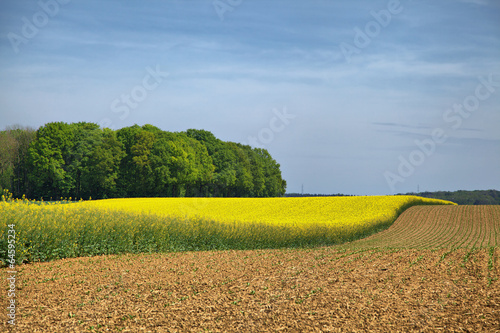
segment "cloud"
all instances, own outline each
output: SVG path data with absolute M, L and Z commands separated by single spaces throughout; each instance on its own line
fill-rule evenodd
M 372 125 L 384 126 L 389 127 L 408 128 L 413 129 L 425 129 L 425 130 L 433 128 L 432 126 L 424 125 L 412 125 L 399 123 L 389 122 L 371 122 Z
M 477 5 L 482 6 L 486 6 L 490 4 L 490 1 L 488 0 L 460 0 L 460 2 L 464 3 L 468 3 Z
M 36 127 L 50 121 L 99 121 L 105 117 L 111 118 L 116 128 L 139 123 L 152 123 L 166 130 L 183 130 L 194 127 L 211 130 L 222 139 L 241 142 L 268 125 L 272 109 L 285 106 L 298 118 L 266 146 L 286 171 L 290 192 L 304 181 L 308 192 L 376 194 L 388 191 L 381 173 L 396 166 L 398 155 L 414 148 L 413 140 L 428 137 L 434 128 L 446 127 L 451 140 L 442 146 L 448 159 L 444 163 L 473 163 L 459 154 L 460 146 L 470 155 L 484 146 L 493 151 L 498 138 L 498 91 L 458 130 L 452 131 L 441 119 L 445 110 L 475 91 L 478 76 L 500 73 L 500 39 L 498 21 L 500 6 L 493 1 L 404 1 L 404 10 L 347 64 L 339 48 L 340 42 L 353 43 L 355 26 L 362 28 L 373 19 L 370 12 L 384 9 L 388 2 L 358 1 L 245 1 L 220 20 L 210 1 L 153 0 L 148 3 L 88 0 L 71 2 L 15 55 L 7 38 L 0 39 L 0 129 L 15 122 Z M 110 102 L 140 84 L 146 67 L 158 65 L 171 75 L 123 121 L 110 110 Z M 0 33 L 21 30 L 23 16 L 31 17 L 38 8 L 36 3 L 5 0 L 0 7 Z M 499 175 L 493 168 L 487 172 L 474 175 L 468 183 L 483 184 Z M 441 171 L 430 158 L 425 167 L 430 183 L 441 177 Z M 465 183 L 450 180 L 445 186 L 452 187 Z M 498 159 L 486 156 L 495 167 Z

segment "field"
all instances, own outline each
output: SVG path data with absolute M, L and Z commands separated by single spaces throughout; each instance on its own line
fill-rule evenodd
M 284 247 L 306 247 L 339 244 L 369 236 L 390 226 L 401 212 L 412 205 L 444 205 L 452 202 L 408 196 L 376 196 L 372 197 L 300 198 L 157 198 L 115 199 L 68 203 L 0 202 L 0 260 L 7 261 L 7 225 L 15 225 L 17 235 L 16 244 L 16 262 L 36 262 L 75 257 L 129 253 L 149 253 L 194 250 L 279 248 Z
M 482 206 L 417 206 L 411 207 L 403 213 L 389 229 L 364 239 L 351 243 L 355 247 L 371 247 L 416 248 L 432 249 L 441 248 L 466 248 L 473 249 L 500 246 L 500 206 L 486 205 Z
M 498 332 L 500 325 L 499 249 L 500 206 L 416 206 L 406 210 L 389 229 L 364 239 L 341 245 L 306 248 L 174 252 L 161 254 L 124 254 L 85 258 L 73 258 L 19 266 L 16 286 L 18 299 L 16 332 L 257 332 L 272 331 L 295 332 L 393 331 L 404 332 Z M 0 307 L 6 308 L 6 291 L 0 295 Z M 1 329 L 11 329 L 4 319 L 0 325 Z M 8 269 L 2 269 L 2 280 L 6 278 Z

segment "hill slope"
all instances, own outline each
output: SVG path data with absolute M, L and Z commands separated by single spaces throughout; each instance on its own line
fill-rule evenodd
M 481 248 L 495 246 L 500 246 L 500 206 L 415 206 L 408 209 L 397 219 L 391 227 L 384 231 L 358 241 L 352 242 L 347 246 L 362 247 L 420 248 Z

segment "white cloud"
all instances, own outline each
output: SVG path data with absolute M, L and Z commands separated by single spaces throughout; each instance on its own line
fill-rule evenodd
M 150 1 L 147 6 L 139 2 L 97 1 L 72 2 L 16 55 L 5 37 L 0 42 L 0 128 L 17 122 L 37 127 L 49 121 L 98 121 L 105 117 L 111 117 L 116 127 L 149 122 L 167 130 L 184 130 L 191 127 L 204 128 L 227 140 L 241 141 L 267 124 L 273 108 L 286 106 L 298 119 L 267 147 L 283 166 L 291 192 L 304 181 L 308 192 L 383 194 L 388 191 L 381 173 L 396 166 L 398 154 L 410 148 L 414 135 L 426 135 L 428 128 L 443 126 L 442 114 L 446 108 L 473 92 L 479 75 L 500 72 L 500 39 L 497 35 L 499 6 L 484 0 L 442 1 L 423 1 L 408 3 L 405 10 L 348 64 L 339 49 L 339 42 L 352 42 L 355 26 L 363 27 L 371 18 L 370 10 L 379 10 L 372 1 L 341 2 L 259 1 L 246 2 L 220 21 L 209 1 Z M 121 121 L 110 110 L 110 102 L 142 81 L 146 67 L 157 64 L 171 75 L 125 120 Z M 465 122 L 463 127 L 476 130 L 455 132 L 456 139 L 498 140 L 498 95 Z M 0 33 L 19 28 L 20 18 L 32 13 L 16 0 L 6 0 L 5 13 L 0 14 L 11 19 L 2 21 Z M 432 183 L 442 178 L 445 171 L 429 159 L 422 172 Z M 369 123 L 423 124 L 415 129 L 399 127 L 400 133 L 390 133 Z M 472 176 L 479 187 L 499 174 L 492 169 Z M 447 164 L 468 163 L 467 159 L 453 150 L 448 150 Z M 480 148 L 484 141 L 470 140 L 465 154 Z M 465 184 L 455 180 L 441 183 L 444 190 Z M 465 2 L 478 5 L 473 11 Z M 494 158 L 490 163 L 500 167 Z

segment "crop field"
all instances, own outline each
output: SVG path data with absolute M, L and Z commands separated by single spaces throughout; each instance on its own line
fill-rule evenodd
M 500 206 L 494 205 L 485 205 L 483 206 L 417 206 L 411 207 L 401 214 L 394 224 L 386 230 L 361 240 L 353 242 L 351 245 L 355 247 L 382 247 L 405 248 L 426 248 L 430 249 L 441 248 L 484 248 L 500 246 Z
M 16 284 L 17 314 L 15 328 L 9 325 L 6 318 L 0 322 L 0 331 L 19 332 L 311 332 L 498 332 L 500 326 L 499 243 L 499 206 L 426 205 L 410 207 L 387 229 L 364 239 L 338 245 L 295 248 L 284 247 L 275 249 L 188 251 L 161 253 L 125 253 L 113 255 L 72 258 L 18 265 Z M 106 208 L 107 213 L 115 212 L 121 219 L 133 215 L 160 218 L 161 214 L 155 214 L 143 203 L 141 213 L 127 212 Z M 6 289 L 0 295 L 0 308 L 6 308 L 8 299 Z M 8 268 L 1 268 L 2 281 L 9 277 Z M 75 204 L 55 206 L 72 208 Z
M 17 233 L 16 248 L 16 262 L 34 262 L 91 255 L 196 250 L 277 248 L 286 247 L 306 247 L 339 244 L 365 237 L 389 227 L 401 212 L 411 206 L 421 204 L 453 204 L 446 201 L 408 196 L 376 196 L 372 197 L 297 198 L 166 198 L 112 199 L 60 204 L 21 202 L 0 202 L 0 260 L 7 261 L 7 225 L 14 225 Z
M 111 211 L 123 211 L 135 213 L 150 214 L 175 218 L 185 217 L 189 219 L 205 219 L 228 223 L 236 222 L 241 223 L 250 223 L 257 222 L 272 225 L 282 225 L 295 227 L 301 229 L 319 225 L 333 226 L 340 225 L 344 227 L 361 225 L 365 228 L 367 223 L 378 223 L 393 219 L 403 210 L 410 206 L 418 204 L 452 204 L 446 201 L 409 196 L 375 196 L 361 197 L 321 197 L 289 198 L 151 198 L 113 199 L 84 202 L 80 205 L 93 208 L 101 208 Z
M 166 254 L 149 254 L 117 255 L 88 258 L 75 258 L 18 267 L 17 292 L 18 302 L 16 328 L 10 327 L 4 315 L 0 330 L 12 332 L 287 332 L 496 332 L 500 326 L 499 248 L 479 249 L 471 253 L 466 249 L 447 250 L 379 249 L 352 250 L 335 247 L 310 249 L 238 250 L 181 252 Z M 1 293 L 0 307 L 6 309 L 6 291 Z M 2 281 L 8 276 L 6 270 L 2 269 Z

